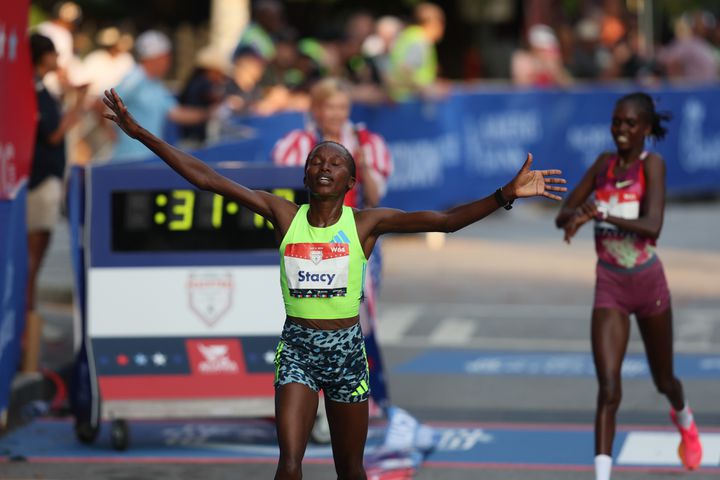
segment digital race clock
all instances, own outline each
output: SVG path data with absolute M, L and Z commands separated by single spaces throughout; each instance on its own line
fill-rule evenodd
M 74 226 L 78 243 L 83 246 L 78 277 L 87 282 L 86 296 L 78 296 L 87 323 L 81 331 L 89 365 L 82 371 L 94 393 L 90 416 L 116 419 L 254 415 L 265 416 L 273 414 L 274 352 L 286 317 L 281 292 L 276 233 L 271 225 L 233 199 L 197 189 L 160 161 L 90 166 L 82 177 L 83 194 L 74 188 L 73 204 L 83 204 L 84 227 Z M 265 190 L 300 204 L 308 199 L 303 184 L 303 168 L 219 161 L 210 165 L 228 179 L 255 190 Z
M 112 222 L 112 250 L 118 252 L 203 250 L 250 250 L 275 248 L 276 240 L 272 224 L 259 215 L 242 206 L 237 202 L 210 192 L 187 189 L 166 190 L 131 190 L 113 191 L 111 200 Z M 288 188 L 276 188 L 266 190 L 298 204 L 307 203 L 307 191 Z

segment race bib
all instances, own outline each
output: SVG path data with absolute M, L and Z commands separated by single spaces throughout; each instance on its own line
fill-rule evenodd
M 328 298 L 346 296 L 348 284 L 349 256 L 349 243 L 295 243 L 286 245 L 284 256 L 285 273 L 290 296 L 298 298 Z
M 607 212 L 609 216 L 626 219 L 635 219 L 639 218 L 640 210 L 640 195 L 635 192 L 610 192 L 602 191 L 596 191 L 595 195 L 596 203 L 598 210 Z M 617 227 L 605 222 L 601 222 L 599 226 L 610 230 L 617 230 Z

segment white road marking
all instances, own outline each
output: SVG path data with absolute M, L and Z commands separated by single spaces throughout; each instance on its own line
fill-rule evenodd
M 401 344 L 407 330 L 417 319 L 421 312 L 420 306 L 411 304 L 403 304 L 383 307 L 382 308 L 378 320 L 378 326 L 379 332 L 378 336 L 380 343 L 387 344 Z
M 449 344 L 460 345 L 465 344 L 468 340 L 472 339 L 473 334 L 476 330 L 477 320 L 457 318 L 445 318 L 438 325 L 429 336 L 428 340 L 430 344 L 445 345 Z
M 681 466 L 677 452 L 680 439 L 679 434 L 672 432 L 630 432 L 626 438 L 617 460 L 617 465 L 650 466 Z M 703 446 L 703 458 L 700 466 L 709 466 L 716 467 L 720 466 L 720 434 L 714 433 L 701 434 L 701 439 Z

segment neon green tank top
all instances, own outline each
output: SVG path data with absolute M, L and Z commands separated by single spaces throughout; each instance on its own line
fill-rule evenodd
M 280 266 L 281 287 L 287 315 L 307 319 L 327 319 L 350 318 L 358 315 L 367 263 L 357 232 L 352 208 L 343 205 L 341 217 L 334 225 L 325 228 L 311 226 L 307 219 L 309 204 L 300 206 L 279 248 L 282 258 Z

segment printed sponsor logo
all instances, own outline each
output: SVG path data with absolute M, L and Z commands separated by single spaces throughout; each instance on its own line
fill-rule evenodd
M 189 354 L 192 364 L 193 372 L 201 374 L 238 374 L 241 370 L 239 361 L 240 359 L 240 350 L 238 340 L 188 340 L 188 348 Z
M 312 250 L 310 253 L 310 258 L 312 262 L 316 265 L 317 265 L 321 262 L 323 258 L 323 254 L 322 250 Z
M 678 160 L 685 173 L 693 174 L 702 170 L 715 171 L 720 165 L 720 134 L 712 130 L 713 121 L 708 121 L 707 107 L 701 98 L 690 98 L 684 103 L 680 119 L 679 148 Z
M 442 431 L 437 447 L 438 450 L 447 451 L 469 451 L 474 449 L 480 444 L 490 444 L 494 442 L 494 436 L 482 429 L 470 428 L 459 428 L 455 429 L 447 429 Z
M 190 308 L 203 322 L 209 326 L 215 326 L 229 310 L 232 305 L 233 293 L 233 278 L 231 273 L 191 273 L 188 278 L 187 287 Z

